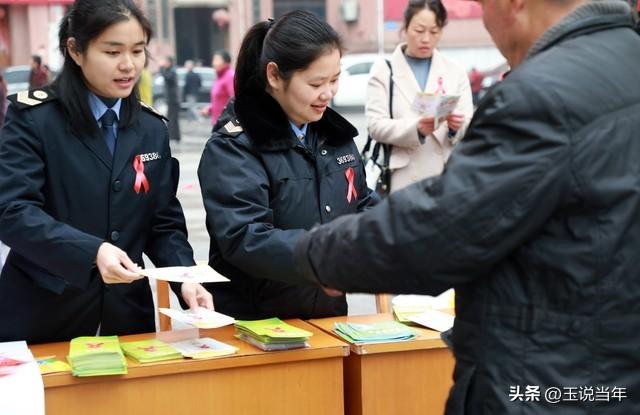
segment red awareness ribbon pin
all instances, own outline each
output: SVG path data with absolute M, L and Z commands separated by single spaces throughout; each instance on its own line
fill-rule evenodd
M 144 164 L 141 159 L 140 155 L 135 155 L 133 162 L 133 167 L 136 172 L 134 187 L 134 191 L 138 194 L 140 193 L 141 187 L 143 188 L 145 193 L 148 193 L 150 188 L 149 183 L 144 173 Z
M 437 81 L 438 85 L 438 87 L 435 93 L 438 94 L 446 95 L 446 93 L 443 84 L 443 80 L 442 76 L 440 76 Z
M 356 189 L 354 183 L 355 173 L 353 168 L 351 167 L 350 167 L 346 169 L 345 174 L 348 184 L 347 196 L 346 196 L 348 203 L 351 203 L 352 199 L 354 200 L 358 197 Z

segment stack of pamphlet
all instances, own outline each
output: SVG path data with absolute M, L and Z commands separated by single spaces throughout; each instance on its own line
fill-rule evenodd
M 139 363 L 151 363 L 169 360 L 181 359 L 182 357 L 181 353 L 170 345 L 161 341 L 154 339 L 122 343 L 121 347 L 125 355 Z
M 73 376 L 89 376 L 127 374 L 127 367 L 125 359 L 119 344 L 118 336 L 98 336 L 96 337 L 80 337 L 72 339 L 70 343 L 70 350 L 67 359 L 71 366 Z
M 415 331 L 412 329 L 396 321 L 383 321 L 372 323 L 363 324 L 353 323 L 344 323 L 336 322 L 334 328 L 334 332 L 346 340 L 354 344 L 373 343 L 396 342 L 401 341 L 410 340 L 415 338 Z
M 307 340 L 313 333 L 290 325 L 277 318 L 251 321 L 243 321 L 237 320 L 235 324 L 236 332 L 236 337 L 266 351 L 279 350 L 284 350 L 308 347 Z

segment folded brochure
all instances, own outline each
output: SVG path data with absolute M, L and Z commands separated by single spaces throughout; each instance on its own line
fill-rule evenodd
M 195 312 L 190 310 L 179 310 L 164 308 L 159 308 L 159 311 L 163 314 L 169 316 L 171 319 L 203 329 L 208 329 L 217 328 L 232 324 L 236 321 L 234 318 L 218 312 L 204 308 L 198 308 Z
M 36 357 L 36 361 L 39 367 L 40 373 L 44 375 L 46 374 L 64 372 L 70 372 L 71 368 L 68 363 L 59 359 L 55 356 L 44 356 L 42 357 Z
M 424 326 L 431 329 L 443 332 L 453 327 L 455 318 L 453 315 L 434 309 L 428 309 L 419 314 L 410 316 L 409 319 L 413 322 Z
M 140 274 L 155 279 L 176 282 L 191 282 L 195 283 L 216 282 L 229 282 L 227 278 L 220 274 L 208 265 L 196 265 L 187 267 L 185 266 L 168 267 L 141 269 Z
M 205 359 L 228 355 L 236 353 L 238 349 L 235 347 L 211 338 L 204 338 L 192 339 L 171 343 L 171 346 L 180 352 L 185 357 L 196 359 Z

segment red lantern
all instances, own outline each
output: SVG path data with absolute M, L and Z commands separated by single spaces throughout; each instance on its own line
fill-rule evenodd
M 222 29 L 228 26 L 230 20 L 230 16 L 228 10 L 223 8 L 220 8 L 215 10 L 212 14 L 212 19 L 217 25 L 220 29 Z

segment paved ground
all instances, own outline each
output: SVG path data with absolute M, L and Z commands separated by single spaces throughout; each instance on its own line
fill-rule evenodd
M 193 247 L 196 260 L 204 260 L 208 259 L 209 238 L 205 225 L 205 216 L 197 174 L 198 163 L 204 146 L 210 134 L 211 127 L 207 119 L 197 120 L 181 120 L 182 141 L 178 143 L 172 143 L 172 151 L 175 157 L 180 161 L 181 169 L 181 176 L 179 184 L 178 196 L 184 208 L 189 234 L 189 240 Z M 372 295 L 355 294 L 348 296 L 349 308 L 349 314 L 367 314 L 375 312 L 375 304 Z M 343 111 L 343 115 L 358 128 L 360 135 L 357 140 L 359 147 L 363 145 L 366 138 L 366 123 L 362 109 L 352 109 Z

